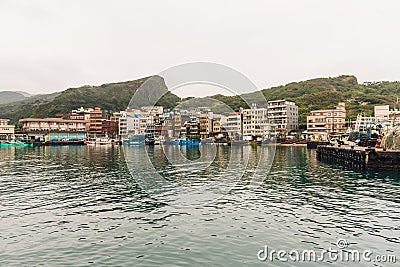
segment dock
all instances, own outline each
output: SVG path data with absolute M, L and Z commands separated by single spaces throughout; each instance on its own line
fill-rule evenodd
M 379 148 L 344 146 L 328 146 L 324 145 L 317 147 L 317 159 L 321 161 L 334 163 L 351 167 L 362 170 L 371 171 L 400 171 L 400 150 L 387 150 Z
M 317 149 L 318 146 L 324 145 L 328 145 L 331 143 L 327 141 L 308 141 L 307 144 L 307 149 Z

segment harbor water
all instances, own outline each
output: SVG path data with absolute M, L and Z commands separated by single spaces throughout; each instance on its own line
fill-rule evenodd
M 146 192 L 131 174 L 125 160 L 126 152 L 140 155 L 149 152 L 146 147 L 94 146 L 58 146 L 52 147 L 9 147 L 0 149 L 0 266 L 237 266 L 380 266 L 381 263 L 346 262 L 329 259 L 316 263 L 275 260 L 259 260 L 259 251 L 267 246 L 271 250 L 322 250 L 337 247 L 338 240 L 347 240 L 349 249 L 362 251 L 369 250 L 375 255 L 396 255 L 400 262 L 400 175 L 395 173 L 367 173 L 317 161 L 315 150 L 308 150 L 304 147 L 277 147 L 271 171 L 265 170 L 264 180 L 259 187 L 249 187 L 246 178 L 252 174 L 251 161 L 242 178 L 225 196 L 204 205 L 198 206 L 179 207 L 168 205 Z M 171 180 L 198 179 L 205 183 L 208 176 L 202 176 L 195 165 L 188 165 L 183 174 L 168 167 L 168 161 L 158 155 L 162 152 L 162 146 L 155 146 L 150 154 L 157 165 L 162 167 L 164 175 Z M 227 146 L 218 146 L 215 162 L 207 171 L 215 178 L 221 168 L 225 167 L 232 148 Z M 185 156 L 192 160 L 200 157 L 198 147 L 185 148 Z M 249 147 L 250 159 L 266 147 Z M 385 266 L 398 265 L 388 262 Z M 135 162 L 140 169 L 140 161 Z

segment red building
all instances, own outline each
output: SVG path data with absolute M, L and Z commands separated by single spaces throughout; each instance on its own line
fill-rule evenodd
M 102 136 L 107 136 L 111 138 L 117 138 L 118 136 L 119 130 L 118 126 L 119 126 L 117 121 L 107 120 L 102 120 L 101 129 L 102 127 L 101 133 L 102 131 Z

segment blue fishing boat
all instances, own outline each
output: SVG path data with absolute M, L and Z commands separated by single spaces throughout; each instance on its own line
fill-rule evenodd
M 173 145 L 180 145 L 180 139 L 174 139 L 172 142 Z
M 180 145 L 185 146 L 196 146 L 200 145 L 200 141 L 192 139 L 181 139 Z
M 123 143 L 125 145 L 145 145 L 146 135 L 142 134 L 136 134 L 132 136 L 127 140 L 124 140 Z
M 33 143 L 29 143 L 17 141 L 7 141 L 5 142 L 0 142 L 0 147 L 33 147 Z

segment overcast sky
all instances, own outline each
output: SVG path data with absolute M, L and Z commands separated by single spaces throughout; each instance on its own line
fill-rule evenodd
M 387 80 L 400 80 L 400 1 L 352 0 L 335 1 L 279 0 L 274 1 L 260 0 L 245 1 L 221 0 L 204 1 L 174 0 L 81 1 L 27 0 L 0 0 L 0 90 L 21 90 L 33 93 L 51 92 L 88 84 L 92 85 L 136 79 L 158 73 L 169 67 L 186 62 L 199 61 L 215 62 L 229 66 L 245 74 L 260 88 L 313 78 L 350 74 L 356 75 L 360 81 Z

